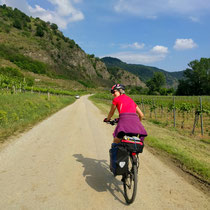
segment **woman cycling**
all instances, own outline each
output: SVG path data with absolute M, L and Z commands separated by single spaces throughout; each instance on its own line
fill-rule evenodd
M 114 138 L 113 142 L 116 143 L 120 143 L 120 141 L 123 137 L 125 134 L 129 135 L 139 135 L 144 138 L 148 134 L 141 123 L 141 119 L 142 120 L 144 115 L 143 114 L 140 109 L 136 104 L 130 97 L 125 94 L 125 86 L 121 84 L 116 84 L 111 88 L 111 92 L 114 97 L 110 111 L 107 118 L 104 119 L 105 123 L 106 122 L 110 121 L 117 107 L 119 114 L 119 120 L 116 128 L 113 134 Z

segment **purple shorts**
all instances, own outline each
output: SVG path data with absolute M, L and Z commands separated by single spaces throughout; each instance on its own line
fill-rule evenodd
M 146 137 L 147 135 L 147 133 L 145 129 L 141 123 L 137 114 L 135 113 L 121 113 L 119 116 L 119 121 L 114 131 L 113 136 L 116 137 L 119 135 L 117 134 L 122 132 L 126 133 L 138 134 L 142 137 Z

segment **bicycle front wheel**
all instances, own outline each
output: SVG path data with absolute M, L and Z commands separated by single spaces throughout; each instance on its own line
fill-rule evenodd
M 137 189 L 137 166 L 133 161 L 133 157 L 129 157 L 128 169 L 128 173 L 124 178 L 123 185 L 124 189 L 124 193 L 125 199 L 128 204 L 130 204 L 135 200 Z

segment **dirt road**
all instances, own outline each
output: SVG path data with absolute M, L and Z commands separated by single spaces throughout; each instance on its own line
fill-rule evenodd
M 196 188 L 187 182 L 166 165 L 145 149 L 140 158 L 141 163 L 139 173 L 139 177 L 137 197 L 134 204 L 126 206 L 123 194 L 123 188 L 122 183 L 111 174 L 109 170 L 109 157 L 108 152 L 112 139 L 112 132 L 114 128 L 101 122 L 104 117 L 96 107 L 84 96 L 73 104 L 65 108 L 39 124 L 0 151 L 0 210 L 50 210 L 109 209 L 141 209 L 146 210 L 150 209 L 154 210 L 185 209 L 193 210 L 210 209 L 210 202 L 207 196 Z

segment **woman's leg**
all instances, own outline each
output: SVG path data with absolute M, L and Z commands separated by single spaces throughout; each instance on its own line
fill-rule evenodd
M 125 134 L 123 131 L 121 131 L 116 135 L 118 136 L 114 137 L 113 143 L 120 143 L 121 140 Z
M 113 141 L 113 143 L 120 143 L 120 141 L 121 139 L 117 137 L 115 137 Z

